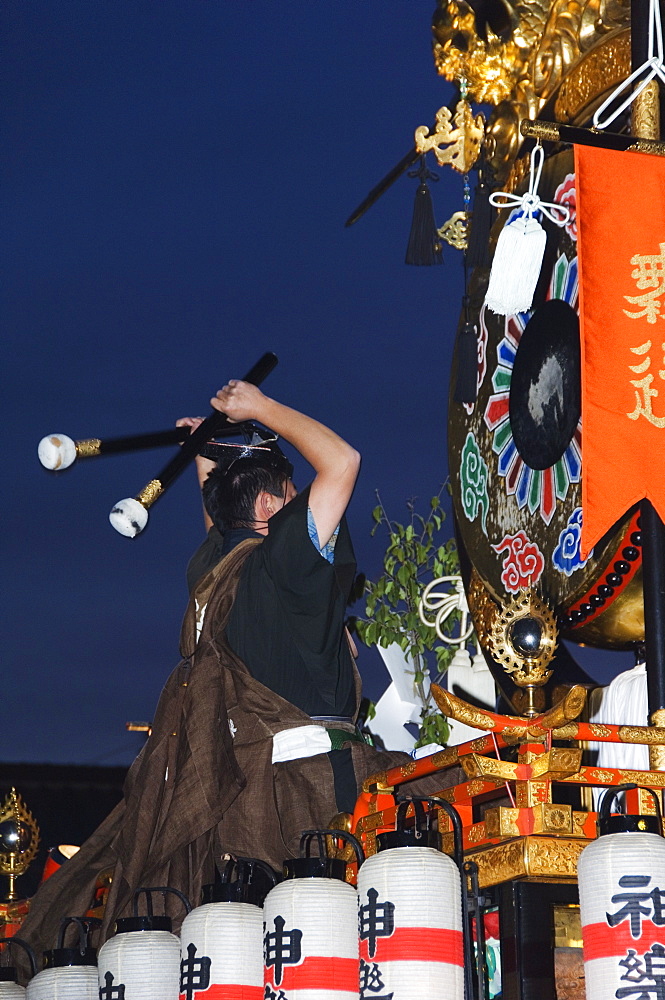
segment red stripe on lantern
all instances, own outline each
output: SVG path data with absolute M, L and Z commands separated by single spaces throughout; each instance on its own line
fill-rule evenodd
M 196 990 L 196 1000 L 262 1000 L 264 993 L 264 987 L 232 984 L 218 984 L 210 986 L 207 990 Z M 180 996 L 181 1000 L 185 1000 L 186 994 L 181 992 Z
M 651 921 L 641 920 L 641 936 L 635 940 L 630 933 L 630 921 L 624 921 L 613 929 L 604 922 L 586 925 L 582 927 L 583 939 L 583 954 L 585 962 L 603 958 L 625 956 L 629 948 L 642 954 L 651 948 L 654 943 L 659 943 L 665 946 L 665 926 L 656 927 Z
M 369 943 L 367 939 L 362 940 L 360 944 L 361 958 L 368 962 L 411 961 L 441 962 L 453 965 L 464 966 L 463 949 L 463 932 L 450 929 L 434 928 L 398 927 L 389 937 L 377 937 L 374 956 L 369 956 Z
M 359 993 L 359 961 L 355 959 L 342 958 L 331 956 L 307 956 L 300 965 L 283 967 L 281 984 L 274 983 L 274 969 L 266 969 L 266 978 L 270 986 L 285 991 L 303 989 L 315 989 Z

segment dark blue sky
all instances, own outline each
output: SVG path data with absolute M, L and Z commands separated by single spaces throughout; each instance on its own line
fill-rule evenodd
M 449 248 L 444 268 L 414 268 L 403 265 L 416 181 L 403 177 L 355 227 L 345 231 L 343 221 L 371 187 L 411 146 L 414 127 L 428 123 L 452 92 L 432 68 L 429 27 L 434 0 L 339 0 L 334 4 L 279 3 L 266 0 L 7 0 L 2 27 L 2 157 L 4 386 L 2 400 L 8 443 L 2 499 L 5 529 L 2 759 L 30 761 L 123 763 L 131 760 L 141 741 L 123 730 L 127 719 L 150 719 L 162 684 L 177 659 L 177 637 L 186 599 L 183 568 L 203 534 L 193 469 L 153 509 L 147 533 L 132 542 L 115 533 L 106 519 L 115 500 L 136 494 L 167 463 L 169 452 L 148 452 L 81 463 L 56 478 L 38 465 L 35 446 L 45 433 L 108 437 L 169 427 L 179 415 L 207 413 L 209 396 L 229 377 L 238 377 L 267 349 L 281 360 L 265 391 L 333 426 L 363 452 L 363 469 L 349 514 L 361 570 L 377 574 L 382 543 L 369 537 L 375 488 L 398 519 L 412 495 L 427 501 L 446 477 L 446 417 L 449 365 L 462 288 L 460 256 Z M 448 170 L 433 191 L 439 225 L 462 205 L 462 180 Z M 361 660 L 370 695 L 379 696 L 384 682 L 372 653 Z

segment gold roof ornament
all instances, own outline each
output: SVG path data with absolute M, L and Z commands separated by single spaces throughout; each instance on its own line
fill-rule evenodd
M 503 0 L 485 14 L 476 13 L 465 0 L 439 0 L 433 20 L 433 52 L 436 71 L 450 81 L 466 78 L 470 100 L 490 104 L 495 108 L 486 128 L 487 158 L 498 182 L 504 183 L 516 159 L 521 141 L 519 130 L 522 119 L 535 119 L 549 101 L 555 100 L 556 117 L 561 121 L 580 125 L 601 102 L 605 94 L 630 74 L 630 0 L 583 0 L 573 5 L 567 0 L 521 0 L 512 4 Z
M 15 879 L 25 873 L 35 856 L 39 843 L 39 829 L 35 820 L 14 787 L 0 807 L 0 873 L 7 875 L 9 880 L 9 888 L 6 900 L 11 901 L 17 899 L 15 888 Z

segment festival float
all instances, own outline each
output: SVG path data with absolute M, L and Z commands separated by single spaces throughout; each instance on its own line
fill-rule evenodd
M 665 784 L 665 562 L 662 442 L 665 414 L 660 298 L 665 290 L 665 143 L 660 142 L 659 83 L 665 81 L 660 10 L 657 3 L 475 2 L 440 0 L 433 21 L 435 67 L 457 89 L 454 102 L 436 112 L 434 127 L 416 126 L 413 148 L 348 219 L 354 224 L 392 182 L 416 164 L 419 183 L 406 263 L 438 265 L 445 242 L 462 255 L 467 281 L 459 322 L 448 410 L 449 470 L 464 593 L 480 650 L 501 694 L 500 708 L 480 707 L 435 684 L 431 691 L 442 715 L 481 734 L 367 778 L 353 814 L 338 814 L 323 831 L 303 831 L 302 856 L 285 864 L 284 877 L 276 886 L 248 861 L 231 861 L 221 887 L 210 886 L 184 922 L 188 943 L 168 984 L 138 973 L 143 962 L 170 969 L 177 939 L 152 911 L 151 895 L 167 887 L 144 887 L 149 914 L 136 913 L 125 939 L 101 949 L 146 945 L 132 973 L 99 958 L 99 998 L 248 998 L 318 1000 L 329 995 L 381 1000 L 606 1000 L 665 996 L 665 859 L 661 791 Z M 561 640 L 609 649 L 632 649 L 645 654 L 649 726 L 601 717 Z M 9 898 L 3 905 L 5 949 L 17 938 L 30 900 L 17 900 L 14 883 L 36 852 L 37 825 L 14 791 L 0 815 L 0 870 L 11 877 Z M 139 534 L 150 508 L 208 438 L 226 433 L 219 423 L 201 426 L 170 464 L 135 497 L 115 505 L 111 521 L 122 534 Z M 156 444 L 139 436 L 106 443 L 51 436 L 39 446 L 42 463 L 54 469 L 84 457 Z M 462 210 L 437 227 L 428 190 L 429 158 L 463 176 Z M 256 939 L 263 906 L 263 976 L 258 953 L 229 979 L 217 969 L 233 957 L 215 935 L 236 940 L 238 953 Z M 101 916 L 111 873 L 100 873 L 97 895 L 83 921 Z M 410 792 L 413 781 L 441 778 L 439 791 L 423 798 Z M 151 952 L 160 945 L 134 932 L 149 926 L 169 950 L 168 963 Z M 267 355 L 246 377 L 258 383 L 277 361 Z M 20 986 L 0 976 L 0 996 L 20 996 Z M 649 752 L 642 767 L 627 766 L 635 747 Z M 204 916 L 214 930 L 192 930 Z

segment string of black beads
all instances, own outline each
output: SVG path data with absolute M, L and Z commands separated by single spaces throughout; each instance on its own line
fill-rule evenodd
M 642 537 L 640 529 L 640 517 L 636 520 L 638 530 L 631 533 L 629 540 L 631 544 L 625 546 L 621 551 L 622 558 L 615 560 L 611 570 L 605 575 L 604 582 L 598 584 L 594 592 L 589 595 L 587 601 L 567 614 L 563 614 L 558 617 L 559 628 L 563 630 L 578 625 L 584 621 L 614 595 L 615 590 L 623 584 L 623 579 L 631 570 L 631 564 L 640 558 Z

